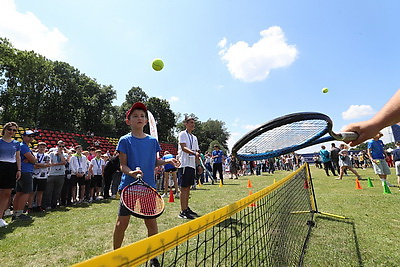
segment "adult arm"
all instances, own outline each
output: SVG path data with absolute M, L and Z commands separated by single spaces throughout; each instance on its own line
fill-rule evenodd
M 394 124 L 400 122 L 400 90 L 398 90 L 393 96 L 375 116 L 369 120 L 350 124 L 345 127 L 342 131 L 349 132 L 355 132 L 359 134 L 359 137 L 355 140 L 349 142 L 350 146 L 355 146 L 369 139 L 374 137 L 380 130 L 386 127 Z

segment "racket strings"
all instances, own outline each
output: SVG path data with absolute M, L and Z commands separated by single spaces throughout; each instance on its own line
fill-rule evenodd
M 309 120 L 299 121 L 277 127 L 266 131 L 255 137 L 238 150 L 238 154 L 255 154 L 268 152 L 302 144 L 312 139 L 317 138 L 324 134 L 327 131 L 328 125 L 327 121 L 319 119 Z
M 160 196 L 151 188 L 146 186 L 140 185 L 133 185 L 124 190 L 123 199 L 125 205 L 128 209 L 137 214 L 147 216 L 153 216 L 161 213 L 164 209 L 164 202 Z

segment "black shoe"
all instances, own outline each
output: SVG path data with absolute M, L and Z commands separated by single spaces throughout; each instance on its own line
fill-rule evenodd
M 150 267 L 160 267 L 161 266 L 157 258 L 154 258 L 150 260 Z
M 180 218 L 187 219 L 196 219 L 187 211 L 189 210 L 184 210 L 186 211 L 181 211 L 179 215 Z
M 12 221 L 16 220 L 17 221 L 29 221 L 33 220 L 33 218 L 27 215 L 23 214 L 19 215 L 21 216 L 17 216 L 13 215 L 12 217 Z
M 199 217 L 199 216 L 196 212 L 192 211 L 188 206 L 187 211 L 188 213 L 193 216 Z

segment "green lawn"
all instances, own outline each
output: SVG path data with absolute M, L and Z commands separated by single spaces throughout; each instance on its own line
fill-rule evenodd
M 324 172 L 311 166 L 318 207 L 320 211 L 346 216 L 348 220 L 343 220 L 320 216 L 315 217 L 316 225 L 313 229 L 304 262 L 305 266 L 399 266 L 400 256 L 398 252 L 400 236 L 400 222 L 399 211 L 400 195 L 397 188 L 391 188 L 393 194 L 384 194 L 380 182 L 370 169 L 358 171 L 364 177 L 371 177 L 375 187 L 367 188 L 367 181 L 361 181 L 362 190 L 355 189 L 355 175 L 350 175 L 341 181 L 325 176 Z M 6 228 L 0 228 L 0 266 L 67 266 L 104 253 L 112 249 L 112 234 L 117 212 L 118 201 L 113 200 L 84 206 L 61 209 L 43 214 L 36 214 L 34 222 L 28 223 L 22 222 L 12 223 Z M 204 185 L 197 190 L 192 191 L 190 203 L 191 208 L 199 213 L 204 214 L 231 203 L 248 195 L 247 181 L 250 177 L 253 187 L 253 193 L 286 176 L 289 172 L 280 171 L 273 175 L 242 177 L 238 180 L 227 180 L 223 188 L 216 185 Z M 158 220 L 160 232 L 185 222 L 177 217 L 179 210 L 179 200 L 172 203 L 166 203 L 166 211 Z M 125 246 L 147 236 L 142 220 L 133 218 L 127 231 L 124 243 Z M 389 179 L 394 184 L 396 175 L 392 174 Z M 10 222 L 9 216 L 5 221 Z

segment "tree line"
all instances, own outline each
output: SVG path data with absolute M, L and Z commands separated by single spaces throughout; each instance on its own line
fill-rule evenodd
M 0 37 L 0 122 L 14 121 L 28 127 L 50 129 L 54 129 L 71 132 L 84 133 L 90 131 L 100 136 L 107 136 L 118 137 L 127 133 L 129 129 L 124 121 L 126 112 L 134 102 L 140 101 L 145 103 L 156 119 L 160 142 L 177 143 L 177 132 L 183 129 L 182 121 L 185 115 L 173 112 L 167 100 L 149 96 L 141 87 L 132 87 L 125 96 L 125 100 L 120 106 L 112 104 L 116 97 L 116 92 L 111 85 L 100 85 L 96 80 L 82 73 L 76 68 L 65 62 L 51 60 L 33 51 L 24 51 L 16 49 L 8 39 Z M 200 150 L 207 151 L 216 142 L 226 149 L 229 134 L 223 121 L 209 119 L 205 123 L 197 120 L 195 132 L 200 143 Z M 144 130 L 149 132 L 148 127 Z

